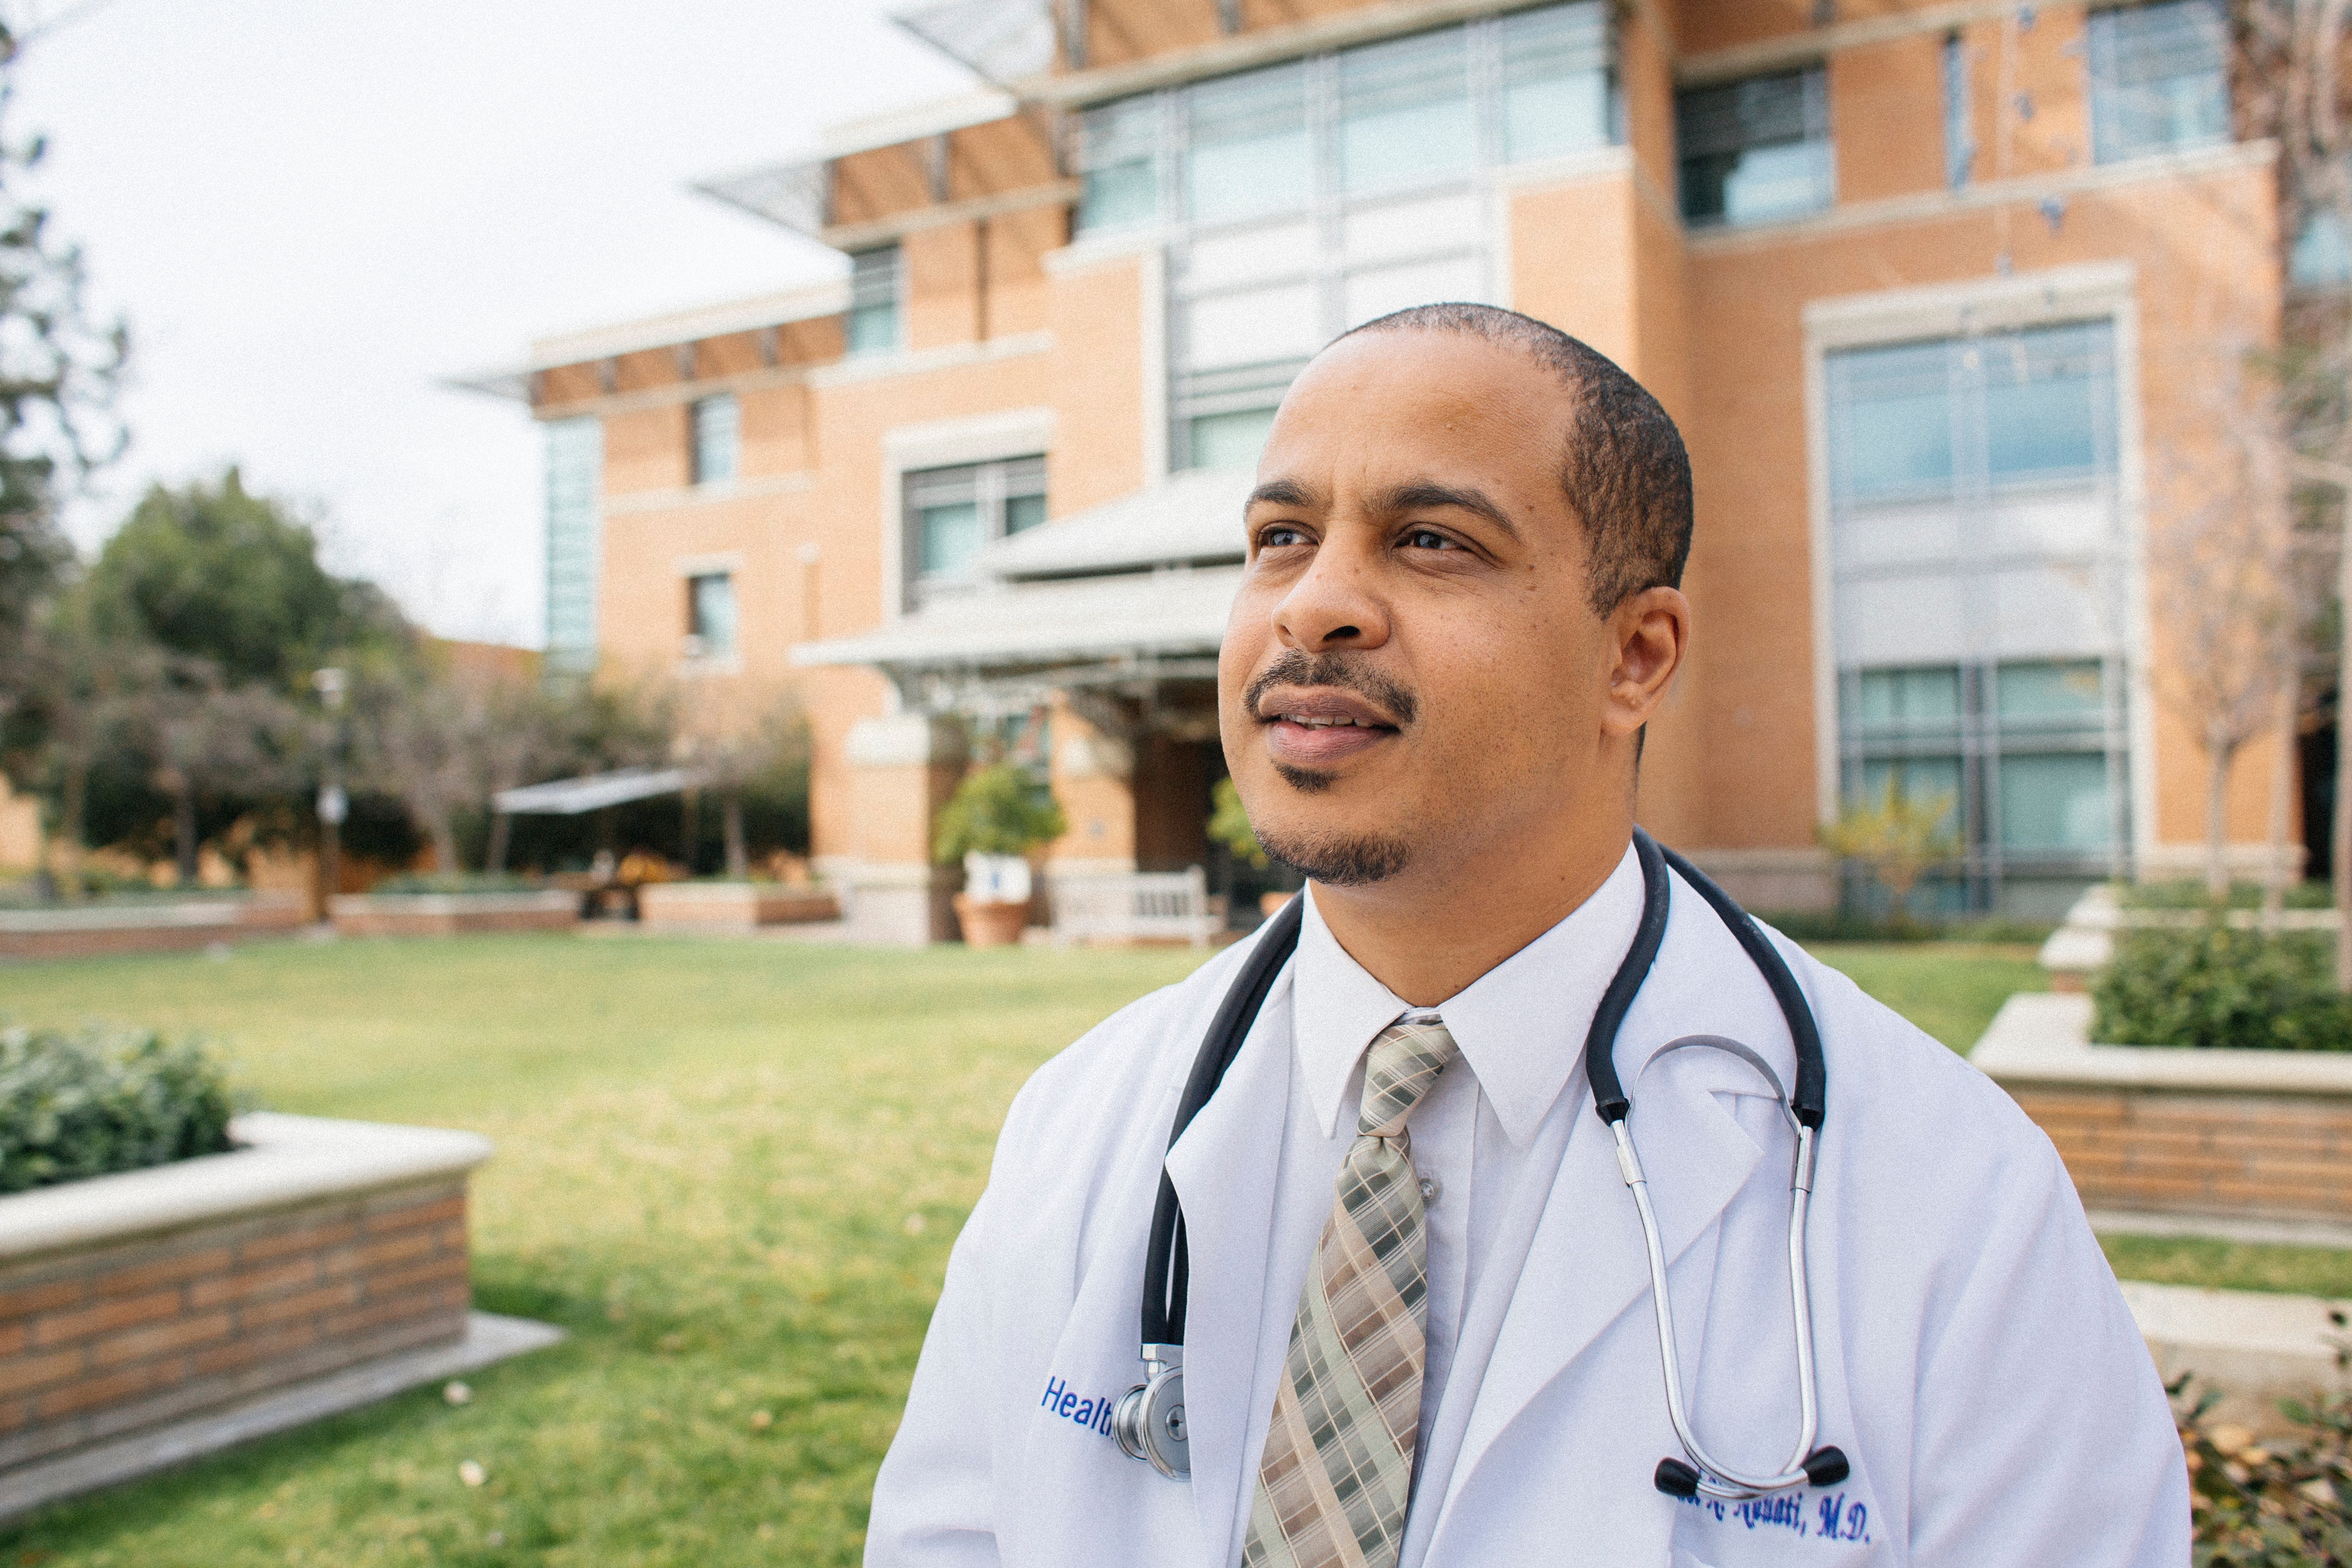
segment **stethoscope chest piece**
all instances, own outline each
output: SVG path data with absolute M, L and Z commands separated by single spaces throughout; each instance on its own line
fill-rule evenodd
M 1190 1473 L 1188 1431 L 1186 1424 L 1181 1345 L 1146 1346 L 1146 1382 L 1130 1389 L 1115 1405 L 1111 1420 L 1112 1434 L 1122 1450 L 1132 1458 L 1149 1463 L 1162 1475 L 1174 1479 L 1186 1479 Z

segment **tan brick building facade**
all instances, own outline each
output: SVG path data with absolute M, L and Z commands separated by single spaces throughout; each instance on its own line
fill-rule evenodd
M 2201 830 L 2203 759 L 2157 689 L 2169 648 L 2151 612 L 2146 539 L 2212 452 L 2217 355 L 2274 341 L 2282 306 L 2273 149 L 2232 135 L 2220 12 L 2203 0 L 2119 6 L 1699 0 L 1526 5 L 1450 0 L 1010 0 L 956 11 L 971 36 L 935 37 L 1003 88 L 844 129 L 803 163 L 715 183 L 712 194 L 819 237 L 853 257 L 847 283 L 550 342 L 504 383 L 551 425 L 551 657 L 799 690 L 814 724 L 814 852 L 876 935 L 940 933 L 943 883 L 923 865 L 927 825 L 980 731 L 1048 767 L 1073 826 L 1053 858 L 1068 875 L 1198 862 L 1216 752 L 1206 664 L 1240 552 L 1237 496 L 1280 387 L 1322 340 L 1375 313 L 1431 299 L 1478 298 L 1529 312 L 1591 342 L 1649 384 L 1684 426 L 1697 479 L 1694 657 L 1646 750 L 1641 815 L 1764 910 L 1828 903 L 1836 887 L 1814 833 L 1842 800 L 1886 781 L 1948 795 L 1969 856 L 1944 894 L 1954 907 L 2053 911 L 2090 877 L 2186 870 Z M 2242 758 L 2228 806 L 2232 841 L 2258 858 L 2275 747 Z

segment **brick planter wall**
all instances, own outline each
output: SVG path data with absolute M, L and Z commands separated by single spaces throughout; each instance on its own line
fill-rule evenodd
M 2011 998 L 1969 1058 L 2000 1083 L 2053 1141 L 2087 1208 L 2284 1220 L 2352 1221 L 2352 1056 L 2327 1053 L 2111 1047 L 2088 1042 L 2091 1000 L 2082 994 L 2021 994 Z
M 580 895 L 562 890 L 538 892 L 499 893 L 340 895 L 330 901 L 330 914 L 335 931 L 346 936 L 443 935 L 572 929 L 580 919 Z
M 260 895 L 250 897 L 0 911 L 0 959 L 52 959 L 201 949 L 218 942 L 291 933 L 307 922 L 307 910 L 299 897 Z
M 276 1116 L 247 1116 L 236 1125 L 252 1147 L 226 1155 L 0 1198 L 0 1477 L 13 1468 L 407 1349 L 457 1341 L 466 1333 L 470 1298 L 465 1174 L 488 1150 L 471 1135 Z
M 841 917 L 840 902 L 829 889 L 811 885 L 794 886 L 774 883 L 679 882 L 646 884 L 638 889 L 639 920 L 647 929 L 695 932 L 741 932 L 770 925 L 835 921 Z
M 2179 1093 L 2147 1089 L 2038 1089 L 2020 1087 L 2011 1091 L 2020 1104 L 2053 1141 L 2087 1207 L 2345 1220 L 2352 1218 L 2352 1100 L 2316 1101 L 2275 1096 Z

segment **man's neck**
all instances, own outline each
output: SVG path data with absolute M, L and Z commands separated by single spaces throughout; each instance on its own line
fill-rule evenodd
M 1313 894 L 1318 913 L 1344 950 L 1370 974 L 1412 1007 L 1437 1007 L 1565 919 L 1594 894 L 1622 862 L 1633 825 L 1629 813 L 1603 832 L 1580 832 L 1548 846 L 1506 845 L 1470 862 L 1423 871 L 1410 866 L 1396 877 L 1365 886 L 1341 887 L 1317 882 Z

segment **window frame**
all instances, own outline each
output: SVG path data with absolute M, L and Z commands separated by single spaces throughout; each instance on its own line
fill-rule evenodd
M 2221 0 L 2124 0 L 2093 6 L 2085 16 L 2082 52 L 2084 111 L 2090 126 L 2090 163 L 2096 167 L 2231 144 L 2236 139 L 2234 91 L 2231 80 L 2228 11 Z M 2221 125 L 2216 132 L 2200 136 L 2155 143 L 2114 143 L 2115 100 L 2127 89 L 2119 81 L 2102 81 L 2102 70 L 2115 64 L 2116 34 L 2126 15 L 2195 8 L 2211 14 L 2221 33 L 2221 48 L 2213 71 L 2220 88 Z M 2165 80 L 2179 80 L 2194 73 L 2184 73 Z
M 906 268 L 902 244 L 896 240 L 848 253 L 850 264 L 849 300 L 843 316 L 845 360 L 866 359 L 903 352 L 906 345 Z M 859 320 L 887 310 L 889 325 L 888 342 L 859 342 Z M 884 292 L 871 279 L 885 270 L 873 258 L 887 257 L 887 299 L 860 298 L 861 289 L 870 295 Z
M 741 416 L 740 399 L 732 392 L 719 392 L 697 398 L 688 405 L 688 484 L 695 488 L 732 483 L 740 477 Z M 714 423 L 722 408 L 726 414 L 723 449 L 725 456 L 723 465 L 711 464 L 714 431 L 706 427 Z
M 1011 456 L 907 468 L 898 473 L 901 540 L 902 608 L 912 611 L 937 595 L 965 591 L 975 584 L 970 571 L 926 569 L 923 564 L 924 501 L 919 492 L 927 486 L 945 489 L 962 481 L 971 484 L 981 531 L 974 554 L 1008 537 L 1009 514 L 1013 501 L 1033 498 L 1045 500 L 1050 517 L 1049 469 L 1045 452 L 1024 452 Z
M 1823 59 L 1675 89 L 1674 101 L 1677 213 L 1687 230 L 1705 231 L 1795 221 L 1834 208 L 1838 203 L 1836 138 L 1831 110 L 1830 61 Z M 1735 216 L 1730 211 L 1727 195 L 1722 210 L 1693 211 L 1692 166 L 1704 160 L 1790 147 L 1815 150 L 1815 201 L 1811 205 L 1770 209 L 1748 216 Z M 1724 97 L 1758 84 L 1785 81 L 1796 83 L 1802 134 L 1797 138 L 1739 142 L 1737 146 L 1693 152 L 1690 120 L 1696 117 L 1696 101 L 1706 97 Z M 1718 187 L 1728 192 L 1728 174 Z

